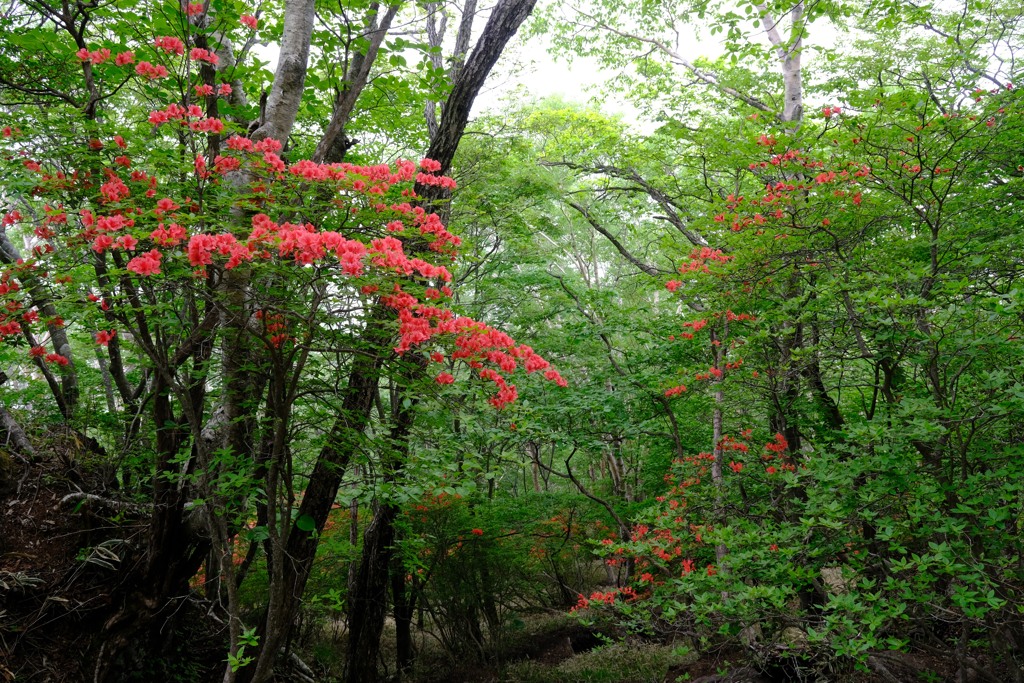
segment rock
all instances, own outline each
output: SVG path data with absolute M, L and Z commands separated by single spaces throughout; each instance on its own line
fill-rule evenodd
M 832 594 L 840 595 L 845 594 L 849 591 L 853 582 L 853 578 L 844 578 L 842 568 L 840 567 L 823 567 L 820 572 L 823 583 Z
M 808 636 L 802 629 L 792 626 L 784 628 L 779 635 L 779 642 L 783 645 L 791 649 L 796 649 L 800 650 L 807 649 L 808 645 Z
M 762 641 L 763 635 L 760 624 L 753 624 L 753 625 L 745 627 L 739 632 L 739 637 L 744 646 L 750 647 Z

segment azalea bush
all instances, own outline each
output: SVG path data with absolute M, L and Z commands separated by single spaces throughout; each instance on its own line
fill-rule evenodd
M 302 485 L 294 476 L 309 471 L 316 451 L 330 447 L 330 428 L 301 426 L 331 413 L 340 431 L 348 413 L 330 378 L 370 356 L 375 374 L 387 358 L 406 391 L 430 394 L 430 387 L 454 383 L 457 375 L 486 382 L 490 404 L 500 411 L 519 395 L 510 377 L 521 367 L 563 387 L 567 383 L 542 357 L 498 330 L 451 310 L 450 270 L 460 243 L 419 193 L 423 188 L 447 191 L 456 186 L 431 159 L 375 165 L 288 160 L 280 140 L 252 136 L 218 113 L 230 109 L 231 83 L 215 81 L 218 59 L 201 32 L 158 36 L 152 43 L 123 51 L 89 45 L 73 55 L 95 93 L 129 87 L 142 102 L 168 98 L 135 123 L 100 117 L 56 129 L 32 115 L 3 128 L 5 264 L 0 276 L 0 335 L 47 384 L 63 418 L 85 430 L 101 429 L 101 442 L 135 456 L 120 460 L 120 482 L 153 497 L 158 532 L 151 540 L 143 583 L 179 592 L 205 562 L 205 578 L 227 592 L 232 673 L 245 666 L 237 586 L 249 564 L 234 561 L 265 542 L 277 555 L 268 559 L 271 592 L 283 590 L 278 563 L 292 533 L 315 538 L 325 525 L 326 510 L 297 514 Z M 96 405 L 105 389 L 106 411 L 115 421 L 99 421 L 83 407 Z M 195 515 L 207 534 L 191 536 L 185 517 Z M 244 16 L 239 30 L 252 30 L 256 21 Z M 427 372 L 430 362 L 445 368 Z
M 1006 144 L 1021 133 L 1019 95 L 1009 88 L 978 92 L 957 111 L 943 110 L 909 92 L 876 99 L 858 116 L 833 105 L 823 108 L 815 124 L 830 146 L 798 150 L 784 133 L 748 132 L 764 159 L 749 162 L 738 190 L 720 197 L 706 214 L 706 231 L 722 249 L 695 248 L 666 286 L 669 292 L 701 298 L 668 341 L 700 349 L 692 361 L 664 381 L 664 395 L 681 407 L 697 393 L 709 398 L 720 429 L 707 452 L 677 456 L 663 493 L 638 517 L 628 542 L 610 539 L 599 548 L 608 563 L 634 563 L 630 585 L 580 596 L 577 612 L 611 611 L 637 631 L 712 640 L 722 635 L 786 647 L 824 668 L 864 666 L 871 653 L 909 645 L 954 652 L 963 667 L 971 647 L 990 646 L 995 667 L 1018 667 L 1010 644 L 1019 640 L 1023 582 L 1015 561 L 1020 539 L 1016 516 L 1020 378 L 1011 369 L 1021 352 L 1016 258 L 1018 234 L 1011 221 L 979 225 L 975 206 L 997 206 L 1021 178 Z

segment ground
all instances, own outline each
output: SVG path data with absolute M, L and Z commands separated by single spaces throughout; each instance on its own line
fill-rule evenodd
M 119 578 L 127 565 L 140 561 L 146 527 L 145 504 L 120 496 L 93 445 L 72 431 L 52 431 L 39 436 L 39 456 L 31 460 L 0 450 L 0 681 L 79 681 L 92 679 L 81 666 L 95 650 L 104 622 L 115 612 Z M 606 627 L 589 626 L 569 614 L 555 612 L 522 616 L 501 642 L 478 661 L 444 654 L 426 632 L 418 634 L 419 658 L 413 683 L 590 683 L 597 680 L 609 683 L 795 683 L 799 682 L 892 683 L 956 680 L 956 670 L 940 653 L 876 653 L 869 662 L 871 670 L 835 672 L 802 665 L 788 652 L 764 654 L 736 645 L 706 649 L 699 657 L 689 642 L 647 642 Z M 221 627 L 204 595 L 185 596 L 160 644 L 160 657 L 124 661 L 117 681 L 207 681 L 219 678 L 225 651 Z M 344 634 L 325 635 L 296 645 L 297 654 L 321 682 L 336 681 L 344 648 Z M 312 680 L 296 674 L 282 676 L 280 680 Z

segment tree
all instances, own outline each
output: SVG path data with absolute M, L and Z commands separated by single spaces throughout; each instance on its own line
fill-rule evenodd
M 16 422 L 30 410 L 65 426 L 103 474 L 103 487 L 61 492 L 72 517 L 103 513 L 65 584 L 95 591 L 72 615 L 95 627 L 82 675 L 109 680 L 144 658 L 158 679 L 175 675 L 158 655 L 198 599 L 225 642 L 220 679 L 270 681 L 306 643 L 319 604 L 347 619 L 346 681 L 379 679 L 385 616 L 395 617 L 397 676 L 416 677 L 415 627 L 431 631 L 453 659 L 485 661 L 501 649 L 511 612 L 553 605 L 608 619 L 624 631 L 711 647 L 737 640 L 757 661 L 838 675 L 865 667 L 889 681 L 921 665 L 894 652 L 914 647 L 951 659 L 961 679 L 1023 680 L 1019 513 L 1020 367 L 1020 93 L 1011 85 L 1021 28 L 1016 8 L 988 1 L 950 11 L 883 4 L 588 3 L 569 22 L 543 15 L 562 48 L 624 69 L 613 86 L 659 125 L 649 132 L 564 101 L 522 102 L 470 124 L 471 105 L 496 61 L 535 6 L 531 0 L 502 0 L 485 13 L 476 5 L 287 2 L 280 12 L 157 3 L 144 21 L 117 5 L 20 5 L 7 11 L 0 51 L 0 101 L 5 105 L 0 357 L 17 369 L 0 385 L 1 423 L 22 455 L 48 451 Z M 727 55 L 711 61 L 686 54 L 672 35 L 685 29 L 724 37 Z M 14 616 L 54 609 L 43 589 L 4 605 Z M 284 47 L 274 79 L 252 55 L 258 39 Z M 567 385 L 551 362 L 573 380 L 571 390 L 541 392 L 517 370 Z M 849 31 L 843 45 L 820 45 L 827 24 Z M 68 616 L 35 628 L 59 631 Z M 22 581 L 0 573 L 0 590 Z
M 186 583 L 205 561 L 207 574 L 226 594 L 230 641 L 225 679 L 267 680 L 289 631 L 342 471 L 364 444 L 364 431 L 385 362 L 403 377 L 401 354 L 437 335 L 483 340 L 461 358 L 475 363 L 478 353 L 501 353 L 505 368 L 536 356 L 490 328 L 416 301 L 418 297 L 443 298 L 448 270 L 420 256 L 451 258 L 459 242 L 430 211 L 409 204 L 451 185 L 437 161 L 380 166 L 329 165 L 286 159 L 288 139 L 302 104 L 314 19 L 313 3 L 288 2 L 281 26 L 281 57 L 272 86 L 257 115 L 235 91 L 244 70 L 235 57 L 232 39 L 258 28 L 257 17 L 225 18 L 203 4 L 170 8 L 154 22 L 160 36 L 151 44 L 103 46 L 104 38 L 128 34 L 132 21 L 122 12 L 81 7 L 63 13 L 42 4 L 10 22 L 48 21 L 72 38 L 51 61 L 81 64 L 84 105 L 73 82 L 26 84 L 17 58 L 4 73 L 5 93 L 16 101 L 25 94 L 85 109 L 84 125 L 76 119 L 51 142 L 38 122 L 49 110 L 32 108 L 5 134 L 11 144 L 9 195 L 24 208 L 9 212 L 4 224 L 33 230 L 33 258 L 22 263 L 11 246 L 5 280 L 11 311 L 29 310 L 21 321 L 7 320 L 7 337 L 26 336 L 67 421 L 90 425 L 76 410 L 76 365 L 52 301 L 61 300 L 65 320 L 96 326 L 95 342 L 108 349 L 108 371 L 126 409 L 124 428 L 129 440 L 153 438 L 155 456 L 133 464 L 141 478 L 133 484 L 152 500 L 151 532 L 139 571 L 123 576 L 118 611 L 106 621 L 93 663 L 94 677 L 102 680 L 146 629 L 161 630 L 161 614 L 187 594 Z M 532 8 L 533 2 L 499 2 L 453 87 L 432 153 L 449 165 L 476 93 L 510 37 Z M 271 586 L 265 620 L 254 636 L 243 636 L 232 557 L 253 506 L 258 516 L 251 546 L 264 539 Z M 363 26 L 369 42 L 356 49 L 317 155 L 339 154 L 337 137 L 348 121 L 398 6 L 371 6 Z M 334 404 L 339 419 L 324 435 L 300 505 L 296 501 L 294 443 L 303 394 Z M 318 391 L 323 361 L 333 356 L 349 375 L 347 391 Z M 143 116 L 154 129 L 147 144 L 117 121 L 147 111 L 147 102 L 172 98 Z M 398 279 L 352 288 L 347 281 L 364 273 L 364 267 L 398 274 Z M 17 56 L 38 43 L 38 30 L 10 37 Z M 40 313 L 46 318 L 53 354 L 31 335 Z M 393 441 L 401 441 L 411 413 L 399 408 Z M 332 321 L 332 312 L 348 309 L 355 325 Z M 50 262 L 73 276 L 38 275 Z M 238 118 L 232 137 L 220 110 Z M 503 370 L 487 375 L 504 388 Z M 63 388 L 49 369 L 62 368 Z M 380 625 L 366 645 L 376 649 Z M 276 249 L 280 264 L 263 263 Z M 147 405 L 153 411 L 147 421 L 138 417 Z M 513 386 L 498 404 L 514 400 Z M 351 604 L 360 605 L 358 582 Z
M 654 134 L 647 161 L 617 149 L 611 162 L 589 156 L 557 162 L 579 170 L 581 183 L 603 175 L 594 198 L 608 203 L 607 186 L 648 195 L 668 223 L 722 251 L 717 264 L 696 249 L 668 287 L 694 309 L 682 329 L 686 345 L 711 331 L 711 369 L 697 368 L 686 398 L 708 380 L 715 395 L 713 451 L 680 462 L 664 502 L 642 517 L 644 533 L 617 551 L 636 554 L 645 571 L 635 591 L 648 594 L 664 611 L 688 616 L 654 626 L 691 632 L 724 622 L 732 632 L 776 617 L 775 639 L 793 615 L 780 607 L 799 597 L 805 626 L 836 654 L 885 669 L 870 653 L 882 642 L 897 643 L 900 621 L 909 619 L 938 643 L 958 638 L 955 657 L 963 672 L 985 668 L 968 658 L 966 642 L 982 625 L 975 619 L 1017 599 L 995 589 L 1017 581 L 981 568 L 990 562 L 960 520 L 974 501 L 1009 495 L 1003 468 L 1010 444 L 997 436 L 1007 403 L 986 420 L 985 400 L 961 387 L 990 386 L 987 373 L 1003 361 L 973 355 L 976 342 L 1004 358 L 1015 357 L 1016 318 L 1003 307 L 1015 286 L 1001 220 L 981 229 L 967 207 L 1012 200 L 1018 175 L 999 138 L 1017 138 L 1016 94 L 997 73 L 980 68 L 983 53 L 1013 54 L 1014 47 L 981 36 L 1007 35 L 1007 19 L 996 6 L 987 6 L 976 20 L 935 12 L 886 15 L 877 33 L 813 89 L 827 104 L 796 128 L 784 113 L 772 120 L 750 99 L 732 116 L 689 110 Z M 934 605 L 946 600 L 938 595 L 966 577 L 972 588 L 960 591 L 946 615 L 957 614 L 955 638 L 912 596 Z M 722 65 L 704 83 L 711 103 L 749 79 L 746 63 L 729 69 Z M 901 573 L 916 556 L 934 589 L 908 588 Z M 651 259 L 638 257 L 624 240 L 613 239 L 614 248 L 637 269 L 650 273 Z M 615 45 L 657 43 L 610 28 Z M 935 569 L 950 555 L 974 559 L 954 563 L 957 580 Z M 837 585 L 822 578 L 838 566 L 844 578 Z M 1018 668 L 1002 644 L 994 646 L 1014 672 Z M 709 492 L 696 485 L 709 473 L 716 484 Z M 595 230 L 613 238 L 617 230 L 596 221 Z M 972 283 L 981 283 L 993 298 L 987 305 Z M 976 451 L 975 434 L 994 438 Z M 1016 630 L 1000 615 L 999 632 Z M 985 16 L 1000 28 L 985 33 Z

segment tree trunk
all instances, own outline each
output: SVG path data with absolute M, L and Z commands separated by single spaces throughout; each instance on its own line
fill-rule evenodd
M 380 639 L 387 611 L 387 590 L 395 537 L 394 523 L 399 513 L 399 507 L 390 501 L 378 502 L 373 519 L 364 534 L 361 562 L 349 596 L 349 642 L 344 679 L 347 683 L 371 683 L 377 680 L 377 663 L 380 651 Z M 400 395 L 405 397 L 398 406 L 389 441 L 393 450 L 381 463 L 385 484 L 393 484 L 398 479 L 410 452 L 410 439 L 417 396 L 408 388 L 422 373 L 426 363 L 424 357 L 416 355 L 409 358 L 401 373 L 407 383 Z
M 368 352 L 354 357 L 340 412 L 318 457 L 295 519 L 308 529 L 310 519 L 313 531 L 306 531 L 293 524 L 288 535 L 280 579 L 273 595 L 278 597 L 268 607 L 259 632 L 260 644 L 255 664 L 244 669 L 238 681 L 268 681 L 273 671 L 273 663 L 278 651 L 287 638 L 313 564 L 319 539 L 340 486 L 342 474 L 362 442 L 362 435 L 368 423 L 379 379 L 383 356 L 381 350 L 387 348 L 386 312 L 378 307 L 370 311 L 364 336 L 369 348 Z
M 196 572 L 209 551 L 209 542 L 196 537 L 191 531 L 185 517 L 186 494 L 171 478 L 178 470 L 174 461 L 183 442 L 183 433 L 174 417 L 167 384 L 158 374 L 153 389 L 154 423 L 158 425 L 156 435 L 157 462 L 153 485 L 153 509 L 147 549 L 141 574 L 132 577 L 118 612 L 102 626 L 101 644 L 95 658 L 94 681 L 103 682 L 109 674 L 114 673 L 118 657 L 129 647 L 146 647 L 152 642 L 148 639 L 163 629 L 158 627 L 147 633 L 148 629 L 162 613 L 168 620 L 174 615 L 177 596 L 188 595 L 188 581 Z
M 359 96 L 365 87 L 373 64 L 383 41 L 399 8 L 397 4 L 389 5 L 378 23 L 379 3 L 372 3 L 368 11 L 366 35 L 370 38 L 365 54 L 358 52 L 353 56 L 344 77 L 342 86 L 335 99 L 332 117 L 312 157 L 312 161 L 333 163 L 341 161 L 347 148 L 343 131 L 350 118 Z
M 441 172 L 449 169 L 466 126 L 472 105 L 491 70 L 508 42 L 516 33 L 519 27 L 532 11 L 537 0 L 501 0 L 494 8 L 482 34 L 468 59 L 459 71 L 452 90 L 443 107 L 443 118 L 432 141 L 426 156 L 441 163 Z M 417 187 L 417 192 L 428 199 L 436 196 L 436 190 L 430 190 L 434 186 Z
M 400 557 L 393 553 L 391 560 L 391 585 L 394 607 L 393 611 L 396 629 L 396 651 L 397 665 L 400 676 L 404 678 L 411 672 L 414 659 L 414 653 L 411 630 L 413 616 L 415 609 L 416 591 L 409 591 L 406 585 L 406 571 Z
M 296 118 L 303 94 L 315 14 L 315 0 L 286 0 L 283 29 L 280 46 L 280 55 L 271 90 L 266 103 L 264 120 L 260 121 L 260 126 L 250 137 L 256 141 L 266 138 L 273 138 L 285 143 Z
M 399 509 L 394 504 L 382 504 L 378 508 L 371 523 L 364 532 L 362 557 L 354 586 L 349 596 L 349 639 L 344 681 L 348 683 L 372 683 L 378 680 L 378 670 L 377 666 L 380 650 L 380 639 L 387 611 L 387 588 L 394 538 L 394 523 Z

